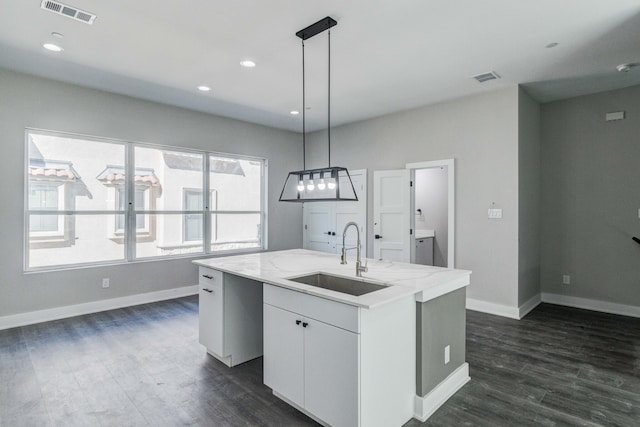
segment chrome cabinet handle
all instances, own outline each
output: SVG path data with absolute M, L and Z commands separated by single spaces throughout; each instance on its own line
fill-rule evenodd
M 203 291 L 210 293 L 212 293 L 215 291 L 211 290 L 213 289 L 203 288 Z
M 203 274 L 202 276 L 205 278 L 210 279 L 214 279 L 214 277 L 210 275 Z

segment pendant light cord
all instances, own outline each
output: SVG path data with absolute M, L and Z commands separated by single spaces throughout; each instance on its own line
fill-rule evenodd
M 328 110 L 327 121 L 328 143 L 328 166 L 331 167 L 331 122 L 330 118 L 331 110 L 331 31 L 329 28 L 328 33 Z
M 302 118 L 303 120 L 302 126 L 303 134 L 303 170 L 306 170 L 306 108 L 305 85 L 305 51 L 304 40 L 302 40 L 302 84 L 303 106 Z

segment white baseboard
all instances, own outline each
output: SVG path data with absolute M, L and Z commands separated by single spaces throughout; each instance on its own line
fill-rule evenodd
M 455 393 L 470 380 L 469 373 L 469 367 L 468 363 L 464 363 L 424 397 L 418 396 L 415 397 L 414 412 L 414 417 L 422 422 L 426 421 L 431 415 Z
M 466 308 L 470 310 L 486 313 L 514 319 L 520 319 L 520 313 L 519 308 L 478 300 L 467 298 L 466 301 Z
M 522 319 L 525 316 L 542 302 L 542 298 L 541 294 L 537 294 L 531 298 L 519 307 L 519 315 L 518 319 Z
M 124 297 L 102 300 L 79 304 L 29 312 L 0 317 L 0 330 L 71 317 L 131 306 L 171 299 L 197 294 L 198 292 L 198 285 L 182 287 L 166 290 L 133 295 Z
M 542 302 L 578 308 L 614 314 L 640 318 L 640 307 L 609 302 L 590 299 L 563 295 L 542 292 L 541 298 L 542 296 Z
M 517 308 L 489 302 L 467 298 L 466 303 L 467 309 L 519 320 L 525 316 L 542 302 L 595 311 L 632 317 L 640 318 L 640 307 L 584 298 L 543 292 L 543 293 L 536 295 Z

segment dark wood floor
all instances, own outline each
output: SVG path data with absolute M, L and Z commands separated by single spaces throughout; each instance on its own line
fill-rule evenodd
M 262 383 L 262 359 L 229 369 L 206 354 L 197 339 L 197 296 L 0 331 L 0 426 L 117 426 L 140 425 L 165 426 L 188 425 L 217 426 L 300 426 L 317 424 L 274 397 Z M 537 425 L 551 426 L 578 425 L 640 426 L 640 320 L 542 304 L 522 321 L 516 321 L 471 311 L 467 312 L 467 354 L 472 380 L 424 424 L 436 426 L 514 426 Z M 413 419 L 407 426 L 421 425 Z

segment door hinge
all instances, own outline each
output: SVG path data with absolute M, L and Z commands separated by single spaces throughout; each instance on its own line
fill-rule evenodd
M 414 234 L 413 233 L 413 229 L 410 229 L 410 235 Z
M 413 181 L 410 181 L 410 187 L 413 187 Z

